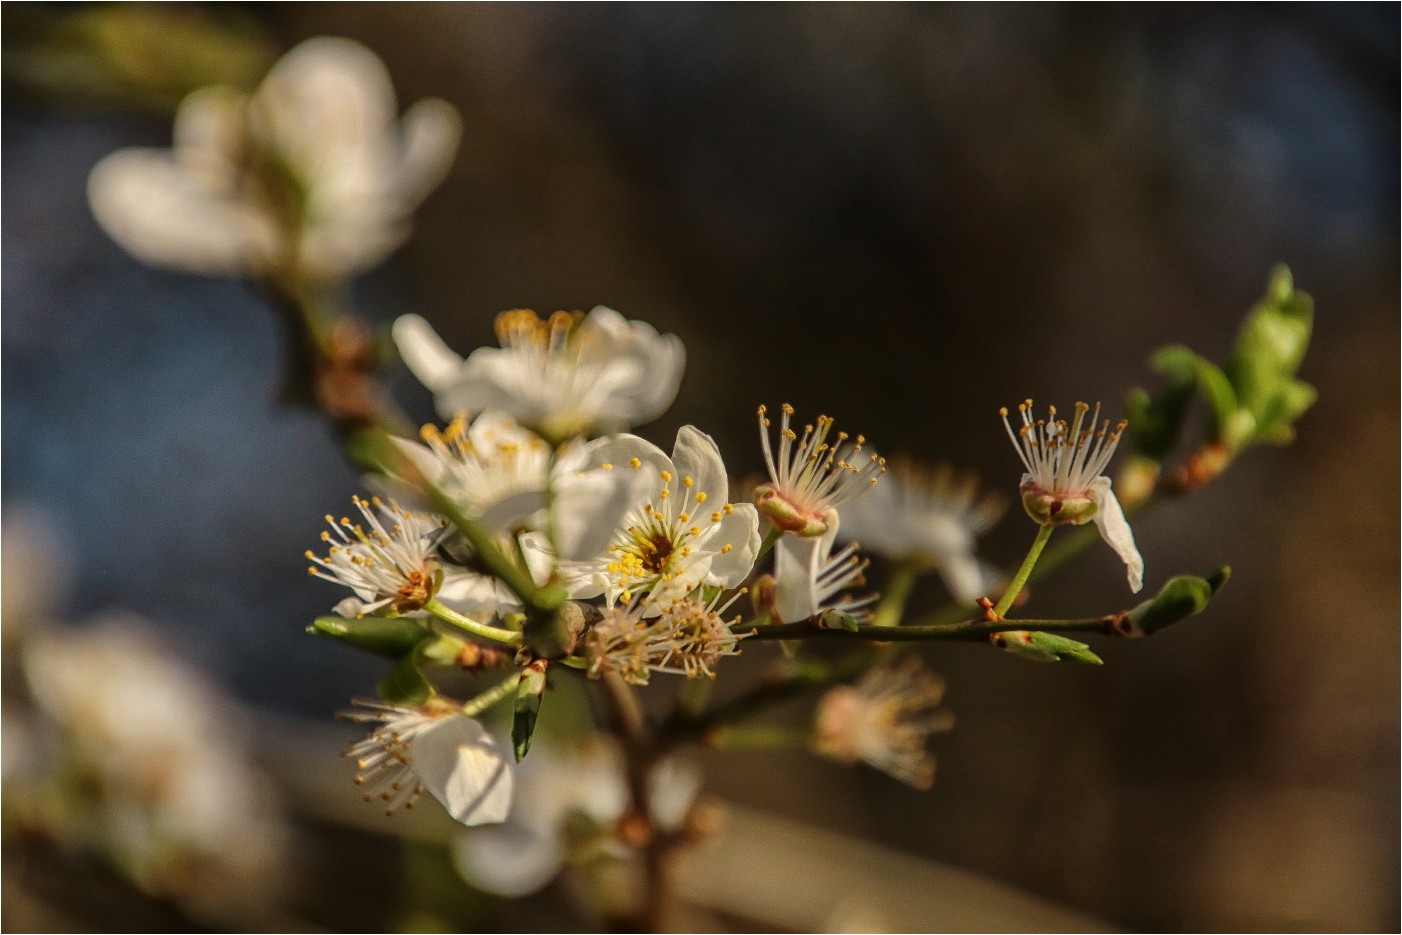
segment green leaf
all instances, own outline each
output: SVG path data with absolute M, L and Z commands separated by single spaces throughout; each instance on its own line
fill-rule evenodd
M 1004 631 L 990 636 L 990 641 L 1000 649 L 1035 661 L 1050 662 L 1064 661 L 1095 665 L 1100 665 L 1104 663 L 1086 644 L 1055 634 L 1038 631 Z
M 1173 345 L 1159 349 L 1150 359 L 1151 368 L 1167 376 L 1172 384 L 1181 385 L 1190 375 L 1208 407 L 1211 421 L 1211 441 L 1225 440 L 1236 427 L 1239 407 L 1234 388 L 1223 371 L 1214 364 L 1183 345 Z
M 1175 576 L 1167 582 L 1155 597 L 1136 606 L 1115 623 L 1116 632 L 1127 637 L 1148 636 L 1203 611 L 1212 597 L 1230 577 L 1230 567 L 1224 566 L 1206 578 L 1188 575 Z
M 416 651 L 410 651 L 403 656 L 378 683 L 377 688 L 380 699 L 387 703 L 399 705 L 414 706 L 420 705 L 433 694 L 433 687 L 420 669 Z
M 396 617 L 380 617 L 346 618 L 338 616 L 324 616 L 316 619 L 306 631 L 311 634 L 329 637 L 343 641 L 362 649 L 393 659 L 398 659 L 415 648 L 425 637 L 427 632 L 423 624 L 414 618 Z
M 547 682 L 548 660 L 537 659 L 522 670 L 517 688 L 512 729 L 512 737 L 516 760 L 521 761 L 528 752 Z

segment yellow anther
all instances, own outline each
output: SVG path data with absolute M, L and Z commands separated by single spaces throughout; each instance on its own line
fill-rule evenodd
M 641 460 L 636 457 L 632 457 L 629 462 L 630 467 L 635 470 L 641 468 Z
M 708 499 L 707 492 L 701 491 L 695 494 L 695 500 L 698 504 L 703 503 Z
M 688 475 L 683 477 L 683 483 L 685 487 L 689 488 L 693 486 L 694 480 L 692 476 Z
M 711 520 L 713 523 L 720 522 L 722 518 L 722 513 L 718 511 L 711 514 Z
M 672 474 L 666 470 L 662 470 L 658 472 L 660 477 L 665 483 L 670 483 L 672 479 Z
M 734 508 L 733 504 L 728 503 L 723 506 L 723 511 L 726 515 L 730 515 L 734 513 Z
M 689 514 L 683 512 L 679 513 L 677 518 L 679 522 L 687 522 L 690 518 Z
M 604 470 L 609 471 L 613 469 L 613 463 L 604 463 L 600 465 L 600 468 Z
M 730 544 L 723 544 L 720 550 L 722 554 L 726 554 L 733 550 L 733 546 Z

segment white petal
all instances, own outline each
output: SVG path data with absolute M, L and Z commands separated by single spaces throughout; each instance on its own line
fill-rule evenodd
M 708 435 L 688 424 L 678 431 L 672 458 L 679 476 L 673 478 L 671 496 L 680 498 L 685 493 L 685 504 L 678 503 L 676 509 L 693 513 L 706 507 L 698 507 L 693 496 L 698 493 L 705 493 L 704 503 L 709 503 L 712 510 L 717 509 L 729 499 L 726 469 L 715 441 Z M 695 485 L 689 489 L 682 487 L 682 477 L 692 477 Z
M 679 828 L 690 811 L 702 784 L 702 775 L 693 763 L 667 759 L 657 765 L 649 777 L 651 814 L 654 820 L 662 830 L 671 831 Z
M 627 512 L 645 501 L 653 485 L 649 478 L 632 471 L 616 467 L 612 470 L 595 470 L 580 474 L 561 476 L 557 481 L 554 506 L 555 537 L 560 556 L 564 560 L 586 561 L 601 556 L 612 540 Z
M 411 767 L 426 789 L 438 799 L 456 820 L 466 825 L 490 824 L 503 821 L 509 812 L 513 785 L 512 768 L 496 739 L 475 719 L 451 714 L 424 729 L 413 741 L 409 755 Z
M 223 199 L 203 187 L 197 179 L 175 164 L 169 152 L 146 149 L 126 149 L 108 155 L 94 167 L 88 181 L 88 197 L 94 216 L 109 235 L 139 260 L 150 264 L 208 275 L 242 275 L 270 252 L 276 236 L 266 218 L 237 201 Z
M 392 329 L 393 337 L 403 361 L 425 387 L 436 394 L 453 384 L 462 368 L 463 358 L 450 349 L 426 320 L 416 315 L 405 315 L 396 320 Z M 445 417 L 450 418 L 454 414 L 450 412 Z
M 775 546 L 775 613 L 782 622 L 790 623 L 807 619 L 817 612 L 820 602 L 817 584 L 817 576 L 823 561 L 829 553 L 835 531 L 830 529 L 828 533 L 818 537 L 782 536 Z
M 728 588 L 737 586 L 742 583 L 752 569 L 761 543 L 757 510 L 752 504 L 736 504 L 731 514 L 725 516 L 705 541 L 705 548 L 713 553 L 708 583 Z M 721 552 L 724 544 L 733 547 L 727 552 Z
M 990 590 L 983 566 L 970 552 L 947 553 L 937 566 L 938 570 L 952 597 L 961 604 L 972 605 L 978 598 L 987 594 Z
M 1138 593 L 1143 587 L 1144 562 L 1136 546 L 1131 529 L 1111 488 L 1111 482 L 1108 477 L 1100 476 L 1091 483 L 1090 494 L 1097 506 L 1094 521 L 1102 538 L 1116 553 L 1125 564 L 1129 584 L 1133 592 Z
M 521 607 L 519 599 L 503 584 L 497 579 L 454 567 L 446 567 L 443 581 L 435 595 L 436 599 L 452 609 L 473 618 L 485 620 L 499 613 L 520 611 Z
M 456 867 L 467 880 L 484 891 L 508 898 L 516 898 L 539 891 L 554 878 L 562 867 L 565 855 L 557 830 L 553 827 L 539 827 L 522 822 L 512 821 L 507 824 L 479 829 L 459 836 L 453 845 L 453 856 Z
M 452 165 L 461 134 L 461 120 L 456 110 L 446 102 L 438 99 L 424 99 L 413 105 L 402 117 L 402 145 L 397 167 L 401 209 L 409 211 L 441 182 Z

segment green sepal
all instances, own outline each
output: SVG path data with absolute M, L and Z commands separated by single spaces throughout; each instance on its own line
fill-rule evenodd
M 1212 597 L 1230 577 L 1230 566 L 1224 566 L 1205 578 L 1188 575 L 1179 575 L 1169 579 L 1154 598 L 1140 604 L 1112 624 L 1119 635 L 1129 637 L 1149 636 L 1204 610 Z
M 1058 662 L 1063 661 L 1094 665 L 1100 665 L 1104 663 L 1086 644 L 1055 634 L 1038 631 L 1003 631 L 992 635 L 989 642 L 1003 650 L 1030 660 L 1045 662 Z
M 409 706 L 419 706 L 434 693 L 433 687 L 421 670 L 420 665 L 419 652 L 416 648 L 403 655 L 377 684 L 377 692 L 381 700 L 390 704 Z
M 424 640 L 427 632 L 420 618 L 370 616 L 358 618 L 348 618 L 337 616 L 325 616 L 317 618 L 307 629 L 308 633 L 337 639 L 373 653 L 393 659 L 399 659 Z
M 516 693 L 512 730 L 512 738 L 516 761 L 520 762 L 528 752 L 547 682 L 548 660 L 538 659 L 521 670 Z

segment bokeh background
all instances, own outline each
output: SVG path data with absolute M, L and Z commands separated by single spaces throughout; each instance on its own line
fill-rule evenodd
M 1235 576 L 1206 614 L 1151 641 L 1102 645 L 1105 667 L 1039 666 L 971 645 L 931 649 L 959 727 L 935 741 L 941 773 L 930 794 L 793 753 L 713 753 L 701 758 L 715 797 L 992 878 L 1120 928 L 1158 930 L 1397 930 L 1398 918 L 1398 10 L 1395 5 L 299 4 L 136 7 L 9 3 L 4 8 L 3 455 L 7 553 L 19 525 L 55 558 L 41 579 L 3 582 L 43 591 L 56 617 L 79 622 L 113 608 L 140 614 L 268 721 L 325 717 L 374 683 L 376 664 L 306 637 L 303 626 L 340 594 L 304 576 L 301 553 L 359 481 L 315 418 L 278 408 L 279 331 L 249 287 L 142 267 L 96 228 L 83 194 L 91 165 L 119 146 L 169 144 L 169 109 L 198 73 L 252 74 L 283 49 L 320 33 L 359 39 L 386 60 L 403 104 L 433 94 L 462 112 L 464 141 L 452 175 L 419 212 L 414 239 L 356 287 L 357 309 L 378 324 L 418 311 L 461 351 L 492 341 L 491 318 L 503 308 L 586 309 L 601 302 L 683 337 L 690 361 L 675 409 L 643 433 L 663 444 L 688 421 L 715 435 L 733 468 L 761 469 L 752 413 L 759 401 L 829 412 L 893 452 L 965 465 L 1011 491 L 1020 474 L 994 413 L 1015 400 L 1102 399 L 1115 410 L 1156 346 L 1180 341 L 1219 358 L 1278 260 L 1316 300 L 1315 340 L 1300 375 L 1321 392 L 1290 448 L 1252 450 L 1222 480 L 1135 523 L 1151 582 L 1231 563 Z M 334 928 L 403 926 L 384 907 L 402 885 L 385 836 L 300 818 L 304 852 L 326 858 L 296 898 L 308 923 Z M 109 925 L 68 860 L 11 849 L 6 864 L 7 925 Z M 1034 595 L 1048 615 L 1098 613 L 1125 603 L 1122 572 L 1109 550 L 1093 549 Z M 484 926 L 568 926 L 563 898 L 490 912 Z M 987 556 L 1015 563 L 1031 530 L 1012 514 L 986 540 Z M 395 394 L 419 418 L 431 417 L 428 395 L 402 375 Z M 157 38 L 102 18 L 168 16 Z M 332 864 L 359 896 L 333 898 Z M 152 925 L 196 924 L 156 906 Z M 742 657 L 732 677 L 742 683 L 761 660 Z

